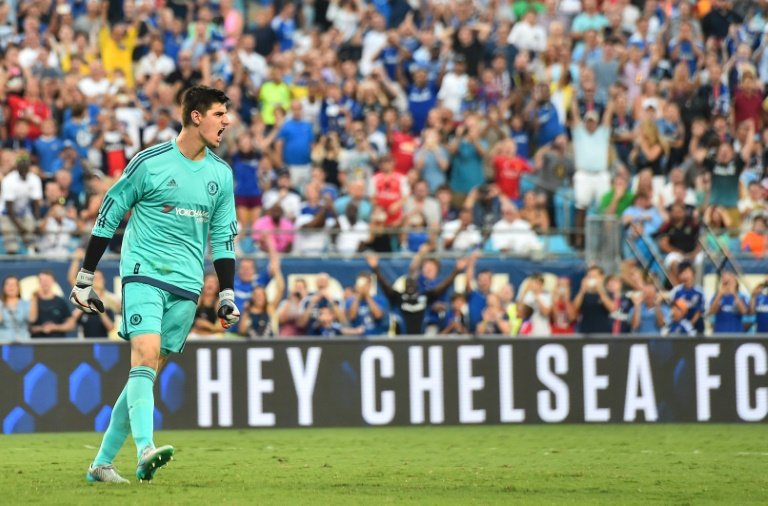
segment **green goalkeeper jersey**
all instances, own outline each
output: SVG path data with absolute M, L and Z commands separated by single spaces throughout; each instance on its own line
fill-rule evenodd
M 203 282 L 205 253 L 210 233 L 213 259 L 234 258 L 234 242 L 237 231 L 232 168 L 207 148 L 205 157 L 198 161 L 189 160 L 179 151 L 175 139 L 142 151 L 134 156 L 121 177 L 108 191 L 100 208 L 92 234 L 101 237 L 111 238 L 128 210 L 133 210 L 124 235 L 120 265 L 122 283 L 137 282 L 146 283 L 183 297 L 197 301 Z

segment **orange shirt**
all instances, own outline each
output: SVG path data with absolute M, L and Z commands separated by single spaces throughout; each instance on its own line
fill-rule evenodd
M 750 231 L 746 233 L 742 239 L 741 248 L 743 252 L 750 252 L 755 257 L 761 258 L 764 257 L 766 248 L 766 234 L 759 234 L 753 231 Z

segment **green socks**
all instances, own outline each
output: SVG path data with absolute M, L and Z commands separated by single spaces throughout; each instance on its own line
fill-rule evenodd
M 96 466 L 111 464 L 124 443 L 131 430 L 128 411 L 127 396 L 127 385 L 121 393 L 115 403 L 112 411 L 109 425 L 104 435 L 99 451 L 93 464 Z
M 153 425 L 154 403 L 153 387 L 156 374 L 154 369 L 144 366 L 140 366 L 131 368 L 127 385 L 127 404 L 130 421 L 130 427 L 136 445 L 139 459 L 143 450 L 148 446 L 153 446 Z

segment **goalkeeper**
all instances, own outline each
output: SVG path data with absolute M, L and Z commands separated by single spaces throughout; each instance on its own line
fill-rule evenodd
M 85 313 L 103 312 L 104 305 L 92 287 L 93 275 L 120 221 L 128 211 L 132 211 L 124 236 L 120 265 L 122 284 L 122 314 L 121 337 L 131 342 L 131 366 L 126 385 L 116 402 L 99 451 L 86 476 L 88 481 L 127 483 L 111 464 L 130 432 L 136 444 L 138 456 L 136 476 L 140 481 L 152 480 L 156 470 L 169 461 L 174 451 L 172 446 L 155 447 L 153 439 L 154 381 L 170 353 L 181 353 L 194 319 L 204 273 L 204 258 L 210 234 L 214 265 L 220 284 L 218 315 L 224 329 L 236 324 L 240 315 L 234 303 L 233 287 L 235 268 L 234 242 L 237 229 L 231 168 L 210 150 L 219 146 L 229 121 L 227 114 L 228 98 L 222 91 L 196 85 L 186 91 L 182 99 L 182 130 L 176 139 L 144 150 L 133 158 L 121 177 L 108 191 L 100 208 L 70 300 Z

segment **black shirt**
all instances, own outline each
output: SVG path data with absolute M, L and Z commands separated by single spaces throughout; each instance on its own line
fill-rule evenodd
M 685 253 L 689 253 L 695 250 L 699 234 L 699 225 L 690 218 L 686 218 L 680 225 L 675 225 L 670 222 L 664 223 L 657 233 L 657 237 L 667 237 L 670 246 Z
M 103 338 L 108 337 L 109 332 L 104 325 L 99 314 L 89 314 L 83 312 L 78 319 L 78 324 L 83 328 L 83 334 L 85 338 Z M 108 317 L 114 320 L 114 312 L 107 308 L 105 311 Z
M 71 309 L 65 299 L 59 296 L 55 296 L 49 300 L 38 298 L 38 317 L 36 321 L 31 324 L 34 326 L 49 323 L 60 324 L 64 323 L 71 314 Z M 61 338 L 66 337 L 64 332 L 55 332 L 47 334 L 41 332 L 31 333 L 31 338 Z
M 276 34 L 269 25 L 261 27 L 256 27 L 250 32 L 253 36 L 255 41 L 255 51 L 262 56 L 266 58 L 273 52 L 274 48 L 278 41 Z
M 199 305 L 196 311 L 195 319 L 203 318 L 211 323 L 216 323 L 218 317 L 217 312 L 215 306 L 205 306 Z
M 403 335 L 420 335 L 423 331 L 424 318 L 427 309 L 432 302 L 426 294 L 420 293 L 410 294 L 406 293 L 394 292 L 389 298 L 390 302 L 398 311 L 401 317 L 401 322 L 397 327 L 397 333 Z
M 612 322 L 609 311 L 605 307 L 602 302 L 598 293 L 585 293 L 583 298 L 581 310 L 581 319 L 579 327 L 579 332 L 587 334 L 612 334 Z
M 731 24 L 741 24 L 743 20 L 738 14 L 731 10 L 711 9 L 709 13 L 702 18 L 701 23 L 702 31 L 705 38 L 713 36 L 719 39 L 724 39 L 728 34 L 728 29 Z
M 250 320 L 250 328 L 247 329 L 247 334 L 250 339 L 265 337 L 272 337 L 273 335 L 269 314 L 265 312 L 263 313 L 257 313 L 249 312 Z

